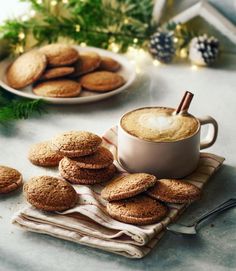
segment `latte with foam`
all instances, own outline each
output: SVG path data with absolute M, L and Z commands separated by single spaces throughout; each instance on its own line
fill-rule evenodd
M 155 142 L 171 142 L 176 141 L 187 138 L 191 136 L 196 133 L 199 127 L 199 123 L 197 119 L 191 115 L 187 113 L 183 114 L 174 115 L 174 109 L 162 107 L 151 107 L 149 108 L 143 108 L 135 110 L 124 115 L 121 120 L 121 125 L 124 130 L 130 134 L 139 138 L 142 139 Z

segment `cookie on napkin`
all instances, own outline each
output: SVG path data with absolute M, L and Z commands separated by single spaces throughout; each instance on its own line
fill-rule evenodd
M 52 144 L 52 148 L 54 149 L 63 155 L 69 157 L 77 157 L 82 156 L 89 155 L 97 151 L 97 150 L 102 142 L 101 138 L 95 134 L 85 131 L 70 131 L 61 134 L 53 138 L 51 142 Z
M 22 184 L 22 180 L 23 180 L 21 173 L 18 171 L 16 169 L 5 166 L 0 165 L 0 194 L 3 194 L 8 193 L 19 188 Z
M 113 159 L 113 155 L 107 148 L 100 146 L 95 153 L 88 155 L 75 158 L 74 158 L 72 162 L 77 164 L 79 168 L 95 169 L 99 169 L 104 168 L 109 166 L 113 163 L 114 157 Z
M 122 176 L 115 179 L 108 183 L 101 193 L 102 198 L 103 198 L 109 201 L 119 200 L 129 198 L 141 193 L 145 191 L 149 188 L 153 186 L 154 186 L 157 181 L 156 177 L 153 175 L 148 174 L 144 173 L 134 173 L 136 174 L 131 174 Z
M 31 146 L 28 155 L 28 157 L 31 163 L 38 166 L 50 167 L 57 166 L 62 158 L 63 158 L 63 155 L 62 155 L 56 151 L 51 148 L 51 143 L 50 141 L 46 141 L 44 142 L 38 143 Z
M 198 199 L 199 199 L 200 195 L 201 195 L 201 191 L 199 188 L 192 184 L 188 183 L 185 181 L 178 180 L 174 179 L 160 179 L 155 185 L 154 187 L 150 188 L 147 192 L 148 195 L 156 199 L 160 200 L 164 202 L 173 203 L 190 203 Z
M 59 166 L 59 171 L 61 176 L 70 182 L 76 184 L 83 184 L 87 185 L 99 183 L 108 181 L 113 178 L 115 173 L 116 173 L 116 168 L 113 163 L 107 167 L 98 169 L 94 169 L 80 168 L 78 164 L 70 158 L 65 157 L 60 161 Z
M 45 69 L 47 64 L 47 60 L 45 55 L 39 51 L 33 50 L 21 55 L 21 56 L 16 59 L 10 66 L 7 71 L 6 76 L 8 84 L 13 88 L 18 89 L 24 88 L 25 87 L 33 83 L 39 79 L 43 73 Z
M 77 195 L 75 190 L 69 183 L 64 180 L 57 178 L 49 176 L 37 176 L 39 177 L 34 177 L 28 182 L 24 186 L 24 193 L 26 198 L 28 202 L 36 208 L 45 211 L 63 211 L 71 208 L 75 206 L 77 201 Z
M 131 198 L 123 200 L 115 201 L 107 203 L 107 211 L 109 215 L 113 218 L 122 222 L 131 224 L 140 225 L 146 225 L 155 223 L 159 221 L 166 216 L 168 212 L 168 208 L 164 205 L 156 200 L 149 197 L 145 195 L 138 195 L 138 196 Z

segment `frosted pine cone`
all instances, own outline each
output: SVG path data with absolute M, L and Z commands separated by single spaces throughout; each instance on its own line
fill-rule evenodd
M 159 31 L 152 35 L 150 39 L 149 49 L 154 58 L 158 59 L 160 62 L 167 63 L 171 62 L 175 53 L 175 51 L 173 39 L 173 33 L 171 32 L 165 32 Z
M 193 64 L 195 64 L 201 66 L 206 66 L 211 64 L 217 59 L 219 51 L 219 42 L 216 38 L 212 37 L 209 38 L 207 35 L 203 35 L 194 38 L 191 40 L 189 50 L 189 58 Z

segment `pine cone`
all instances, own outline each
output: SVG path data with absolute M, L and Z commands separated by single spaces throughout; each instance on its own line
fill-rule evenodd
M 175 53 L 175 51 L 173 39 L 173 32 L 165 32 L 159 31 L 152 35 L 150 39 L 149 49 L 154 58 L 158 59 L 160 62 L 167 63 L 171 62 Z
M 212 37 L 209 38 L 207 35 L 203 35 L 194 38 L 191 40 L 189 50 L 189 58 L 191 61 L 193 63 L 200 66 L 206 66 L 211 64 L 217 59 L 219 51 L 219 42 L 216 38 Z

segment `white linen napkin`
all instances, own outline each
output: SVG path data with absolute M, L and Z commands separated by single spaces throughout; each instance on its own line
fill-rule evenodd
M 59 238 L 75 242 L 132 258 L 141 258 L 148 254 L 161 238 L 165 231 L 165 227 L 171 222 L 175 220 L 185 209 L 188 205 L 178 204 L 173 204 L 169 205 L 170 211 L 167 217 L 161 221 L 152 225 L 140 226 L 136 226 L 120 222 L 115 220 L 108 215 L 106 211 L 106 202 L 101 198 L 100 193 L 105 184 L 103 183 L 92 186 L 78 185 L 73 185 L 79 196 L 77 205 L 73 208 L 64 212 L 56 213 L 42 212 L 30 206 L 24 208 L 13 216 L 12 223 L 26 230 L 50 235 Z M 202 189 L 204 185 L 215 171 L 222 165 L 224 158 L 210 153 L 201 153 L 199 165 L 195 172 L 185 178 L 185 181 L 192 183 Z M 104 134 L 103 139 L 103 145 L 109 149 L 116 158 L 117 151 L 117 128 L 113 127 Z M 119 165 L 116 160 L 115 163 L 121 175 L 126 173 Z

